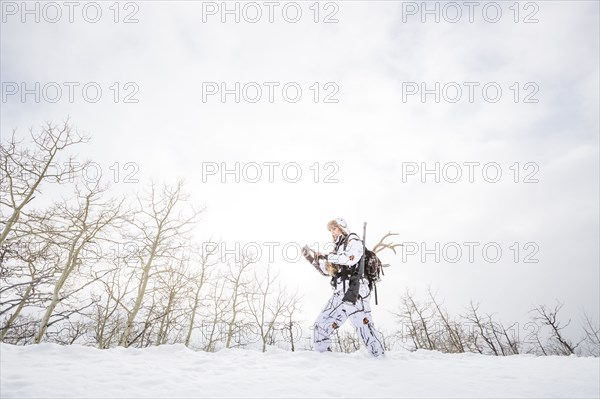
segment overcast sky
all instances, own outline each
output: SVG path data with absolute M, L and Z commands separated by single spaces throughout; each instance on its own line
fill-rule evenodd
M 172 183 L 183 177 L 195 203 L 208 206 L 198 230 L 198 238 L 219 237 L 232 249 L 236 243 L 277 243 L 274 262 L 285 284 L 305 292 L 305 320 L 312 321 L 329 296 L 329 283 L 304 262 L 286 261 L 281 249 L 289 242 L 291 258 L 298 244 L 328 243 L 327 220 L 341 216 L 360 234 L 364 220 L 368 223 L 367 245 L 371 246 L 387 231 L 397 232 L 405 250 L 396 256 L 384 252 L 381 257 L 392 265 L 379 287 L 380 303 L 375 318 L 387 324 L 402 292 L 408 287 L 424 297 L 430 285 L 453 311 L 461 312 L 471 299 L 482 303 L 482 309 L 508 320 L 523 320 L 533 305 L 563 300 L 565 316 L 578 320 L 583 311 L 599 316 L 599 3 L 595 1 L 478 2 L 471 8 L 463 3 L 428 2 L 426 11 L 422 2 L 315 2 L 226 3 L 234 13 L 223 13 L 222 2 L 146 2 L 79 2 L 71 10 L 62 3 L 27 3 L 28 14 L 20 2 L 2 2 L 1 49 L 2 110 L 1 125 L 2 140 L 15 126 L 22 134 L 45 121 L 59 122 L 69 116 L 77 128 L 92 135 L 92 143 L 79 149 L 81 158 L 93 159 L 111 179 L 110 166 L 118 162 L 122 173 L 112 189 L 116 192 L 136 192 L 154 181 Z M 220 175 L 223 167 L 233 170 L 239 163 L 240 183 L 233 174 Z M 433 171 L 438 164 L 440 180 L 432 173 L 422 176 L 423 167 Z M 139 184 L 123 182 L 130 172 Z M 234 101 L 237 81 L 240 102 Z M 269 247 L 263 245 L 265 264 Z M 423 262 L 423 249 L 431 250 Z M 222 101 L 221 88 L 229 90 Z M 436 242 L 440 261 L 435 262 Z

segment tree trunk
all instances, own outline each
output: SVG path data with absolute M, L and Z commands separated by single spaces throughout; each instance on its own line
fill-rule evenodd
M 133 309 L 128 314 L 128 318 L 126 327 L 119 344 L 121 347 L 129 347 L 129 339 L 135 319 L 141 307 L 145 295 L 150 273 L 150 269 L 153 261 L 158 243 L 158 234 L 152 246 L 150 255 L 146 264 L 144 267 L 135 303 Z
M 59 301 L 59 295 L 67 279 L 76 266 L 78 261 L 80 252 L 83 246 L 82 242 L 76 249 L 76 245 L 83 235 L 83 230 L 82 230 L 71 245 L 66 266 L 63 270 L 60 277 L 55 286 L 54 289 L 51 302 L 48 307 L 41 321 L 39 329 L 34 341 L 35 344 L 39 344 L 46 332 L 50 318 L 52 315 Z

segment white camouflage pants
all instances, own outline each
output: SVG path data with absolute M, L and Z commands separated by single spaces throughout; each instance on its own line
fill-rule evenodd
M 320 352 L 331 351 L 331 334 L 345 322 L 349 318 L 354 326 L 359 337 L 362 343 L 373 356 L 381 356 L 384 352 L 383 346 L 374 327 L 370 306 L 370 293 L 368 287 L 363 280 L 360 289 L 360 296 L 355 305 L 342 302 L 344 292 L 342 288 L 343 284 L 340 283 L 324 308 L 319 315 L 314 325 L 314 339 L 315 349 Z M 346 281 L 346 289 L 348 284 Z

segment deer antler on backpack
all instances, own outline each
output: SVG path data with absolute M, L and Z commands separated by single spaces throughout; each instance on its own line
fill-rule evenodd
M 391 243 L 385 243 L 384 240 L 391 236 L 396 236 L 400 234 L 396 233 L 393 233 L 389 232 L 383 236 L 377 244 L 373 247 L 372 251 L 376 253 L 377 253 L 387 248 L 391 250 L 396 254 L 396 247 L 401 246 L 403 246 L 403 244 L 390 242 Z M 391 266 L 388 264 L 383 264 L 382 266 L 386 267 Z

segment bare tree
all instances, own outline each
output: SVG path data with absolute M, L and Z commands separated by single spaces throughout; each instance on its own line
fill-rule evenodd
M 509 334 L 509 332 L 513 331 L 514 327 L 519 325 L 517 323 L 513 323 L 506 329 L 502 324 L 502 330 L 501 332 L 505 339 L 511 354 L 515 355 L 520 354 L 521 350 L 521 344 L 518 339 L 518 334 Z
M 450 320 L 447 310 L 442 308 L 436 299 L 435 295 L 429 287 L 428 291 L 431 302 L 435 308 L 442 326 L 445 331 L 445 337 L 441 337 L 441 343 L 446 346 L 446 352 L 455 353 L 461 353 L 465 352 L 464 343 L 462 339 L 463 334 L 461 330 L 460 323 L 455 322 Z
M 231 296 L 229 302 L 229 316 L 225 323 L 227 329 L 225 347 L 228 348 L 232 347 L 234 342 L 234 334 L 239 336 L 245 325 L 243 318 L 247 315 L 248 305 L 247 296 L 251 290 L 250 280 L 247 276 L 250 270 L 250 266 L 256 262 L 255 258 L 246 254 L 240 253 L 237 259 L 232 262 L 228 262 L 228 272 L 225 277 L 229 285 L 231 292 Z
M 563 335 L 562 330 L 570 324 L 570 319 L 566 324 L 562 325 L 560 321 L 557 319 L 558 313 L 564 305 L 558 301 L 553 310 L 548 309 L 545 305 L 540 305 L 531 310 L 534 314 L 534 319 L 542 323 L 542 325 L 549 327 L 551 336 L 550 343 L 551 350 L 554 354 L 563 355 L 570 355 L 575 353 L 575 350 L 579 344 L 574 344 Z
M 30 306 L 42 306 L 45 301 L 49 300 L 48 295 L 41 287 L 51 282 L 58 262 L 56 249 L 52 247 L 52 243 L 40 237 L 39 232 L 47 230 L 52 214 L 48 211 L 28 211 L 36 195 L 42 192 L 43 183 L 72 181 L 88 163 L 78 164 L 73 156 L 61 159 L 67 148 L 88 141 L 88 137 L 74 132 L 68 120 L 60 127 L 47 122 L 38 133 L 30 128 L 31 144 L 18 139 L 16 129 L 7 141 L 0 144 L 0 245 L 2 256 L 0 267 L 0 316 L 2 320 L 0 327 L 0 340 L 5 341 L 10 328 L 15 327 L 20 331 L 32 331 L 36 320 L 30 316 L 24 317 L 18 322 L 24 309 Z M 14 338 L 16 334 L 9 334 Z
M 358 337 L 353 331 L 349 331 L 345 329 L 339 328 L 335 330 L 334 337 L 334 344 L 337 351 L 344 353 L 351 353 L 356 351 L 360 349 L 360 342 Z
M 583 341 L 586 348 L 582 354 L 596 357 L 600 357 L 600 326 L 598 323 L 594 323 L 593 319 L 589 315 L 584 313 L 583 329 L 585 334 Z
M 61 345 L 70 345 L 74 344 L 77 340 L 83 337 L 87 334 L 90 327 L 90 324 L 83 320 L 75 320 L 77 321 L 62 324 L 58 330 L 54 333 L 52 338 L 53 342 L 57 343 Z
M 60 274 L 54 285 L 51 299 L 41 320 L 38 332 L 35 338 L 35 343 L 39 343 L 45 334 L 57 305 L 73 292 L 66 294 L 62 291 L 70 276 L 77 271 L 83 261 L 82 256 L 84 248 L 90 243 L 97 239 L 99 235 L 113 225 L 120 216 L 121 204 L 114 201 L 102 202 L 101 195 L 105 190 L 96 185 L 83 193 L 77 188 L 78 202 L 77 207 L 71 207 L 67 203 L 59 204 L 56 209 L 58 215 L 64 217 L 63 221 L 66 226 L 63 234 L 66 238 L 66 259 L 63 266 L 59 268 Z M 47 241 L 53 241 L 57 231 L 49 231 Z M 75 288 L 78 292 L 90 283 Z
M 35 193 L 40 193 L 42 182 L 51 181 L 60 182 L 72 178 L 73 174 L 77 174 L 88 164 L 79 165 L 72 156 L 63 163 L 64 168 L 60 168 L 57 164 L 59 154 L 65 151 L 68 147 L 87 142 L 90 137 L 74 132 L 68 120 L 60 126 L 47 123 L 38 134 L 30 128 L 30 136 L 34 145 L 33 149 L 26 148 L 21 141 L 16 140 L 16 129 L 7 143 L 0 143 L 0 173 L 2 177 L 0 185 L 0 205 L 9 209 L 8 215 L 1 215 L 3 227 L 0 233 L 0 246 L 4 243 L 20 218 L 26 206 L 34 199 Z
M 381 342 L 383 346 L 385 351 L 390 351 L 394 350 L 397 344 L 399 338 L 399 334 L 392 332 L 390 332 L 384 329 L 379 329 L 379 333 L 381 340 Z
M 274 336 L 279 325 L 284 325 L 286 321 L 284 316 L 291 313 L 298 299 L 297 295 L 288 296 L 285 289 L 280 286 L 276 287 L 275 284 L 278 279 L 278 274 L 272 274 L 270 263 L 266 268 L 265 276 L 261 278 L 256 271 L 254 274 L 254 283 L 247 299 L 249 314 L 258 330 L 259 335 L 262 342 L 262 351 L 265 352 L 268 344 L 275 344 L 276 340 Z
M 198 258 L 196 261 L 198 268 L 190 277 L 190 299 L 189 308 L 190 310 L 189 323 L 184 344 L 189 347 L 193 331 L 194 330 L 196 317 L 199 312 L 201 306 L 203 289 L 207 286 L 207 283 L 210 279 L 217 264 L 217 262 L 212 259 L 217 252 L 215 248 L 208 248 L 204 246 L 197 250 Z
M 473 335 L 473 344 L 479 353 L 484 353 L 486 347 L 495 355 L 498 356 L 501 354 L 496 341 L 490 336 L 489 326 L 479 313 L 479 304 L 474 304 L 472 300 L 470 303 L 469 313 L 464 317 L 475 327 L 475 332 Z M 477 341 L 480 337 L 483 342 L 481 344 Z M 482 347 L 483 343 L 485 347 Z
M 210 291 L 205 299 L 207 304 L 209 305 L 208 310 L 204 315 L 204 319 L 208 321 L 204 323 L 201 328 L 203 345 L 202 350 L 209 352 L 215 352 L 218 343 L 226 337 L 226 329 L 222 328 L 226 323 L 226 317 L 229 306 L 229 296 L 226 290 L 227 286 L 227 281 L 224 274 L 220 271 L 215 277 L 215 279 L 209 283 Z
M 521 342 L 518 339 L 518 335 L 514 334 L 514 328 L 516 323 L 511 324 L 507 329 L 502 323 L 494 320 L 492 314 L 481 315 L 479 309 L 480 305 L 471 301 L 467 314 L 463 315 L 462 317 L 470 328 L 469 331 L 464 331 L 466 338 L 464 341 L 465 347 L 468 351 L 474 351 L 483 354 L 492 354 L 498 356 L 506 356 L 520 353 Z
M 36 328 L 39 321 L 33 315 L 27 314 L 23 314 L 17 318 L 11 326 L 11 328 L 5 331 L 4 342 L 10 343 L 16 345 L 25 345 L 32 344 L 37 329 Z
M 139 208 L 132 224 L 137 233 L 132 239 L 139 243 L 140 252 L 139 257 L 142 268 L 134 304 L 127 310 L 128 316 L 126 326 L 120 341 L 120 345 L 126 347 L 131 343 L 131 334 L 137 316 L 142 306 L 149 282 L 155 270 L 160 268 L 160 263 L 168 262 L 168 258 L 174 257 L 177 251 L 181 250 L 180 240 L 187 240 L 186 237 L 200 212 L 192 211 L 190 216 L 178 211 L 179 206 L 189 198 L 182 192 L 183 184 L 180 180 L 173 188 L 166 186 L 158 193 L 154 184 L 151 186 L 150 193 L 144 197 L 138 197 Z M 143 330 L 147 330 L 147 324 Z
M 294 293 L 287 307 L 283 309 L 283 318 L 285 323 L 282 329 L 282 333 L 286 341 L 290 342 L 290 349 L 293 353 L 296 348 L 296 344 L 301 338 L 301 329 L 299 323 L 295 318 L 295 313 L 301 310 L 301 304 L 302 296 L 297 293 Z
M 23 310 L 28 307 L 33 307 L 41 306 L 49 300 L 49 295 L 45 293 L 42 287 L 51 281 L 55 273 L 58 255 L 52 249 L 48 242 L 40 241 L 36 236 L 24 236 L 20 240 L 4 247 L 0 269 L 0 315 L 3 319 L 0 325 L 0 341 L 5 341 L 9 331 L 20 318 Z M 28 317 L 20 321 L 30 323 L 33 319 Z M 26 327 L 22 326 L 18 329 L 23 332 Z M 30 328 L 34 328 L 33 323 Z
M 99 349 L 107 349 L 118 343 L 118 339 L 126 322 L 123 310 L 126 308 L 121 304 L 128 286 L 122 287 L 119 283 L 120 274 L 116 271 L 101 281 L 105 289 L 105 295 L 91 295 L 95 305 L 94 312 L 89 316 L 93 325 L 93 340 Z M 124 309 L 120 311 L 120 306 Z
M 184 282 L 186 278 L 185 273 L 174 268 L 156 274 L 157 282 L 160 286 L 154 289 L 155 293 L 162 299 L 157 300 L 158 306 L 158 313 L 161 315 L 159 319 L 160 323 L 155 341 L 155 345 L 165 344 L 173 327 L 176 322 L 177 314 L 176 310 L 181 292 L 185 287 Z
M 394 314 L 402 328 L 400 333 L 403 340 L 407 336 L 413 341 L 412 349 L 427 349 L 434 350 L 438 349 L 436 343 L 434 334 L 435 330 L 435 313 L 430 303 L 421 304 L 416 302 L 413 295 L 407 290 L 401 299 L 401 306 L 400 311 Z

